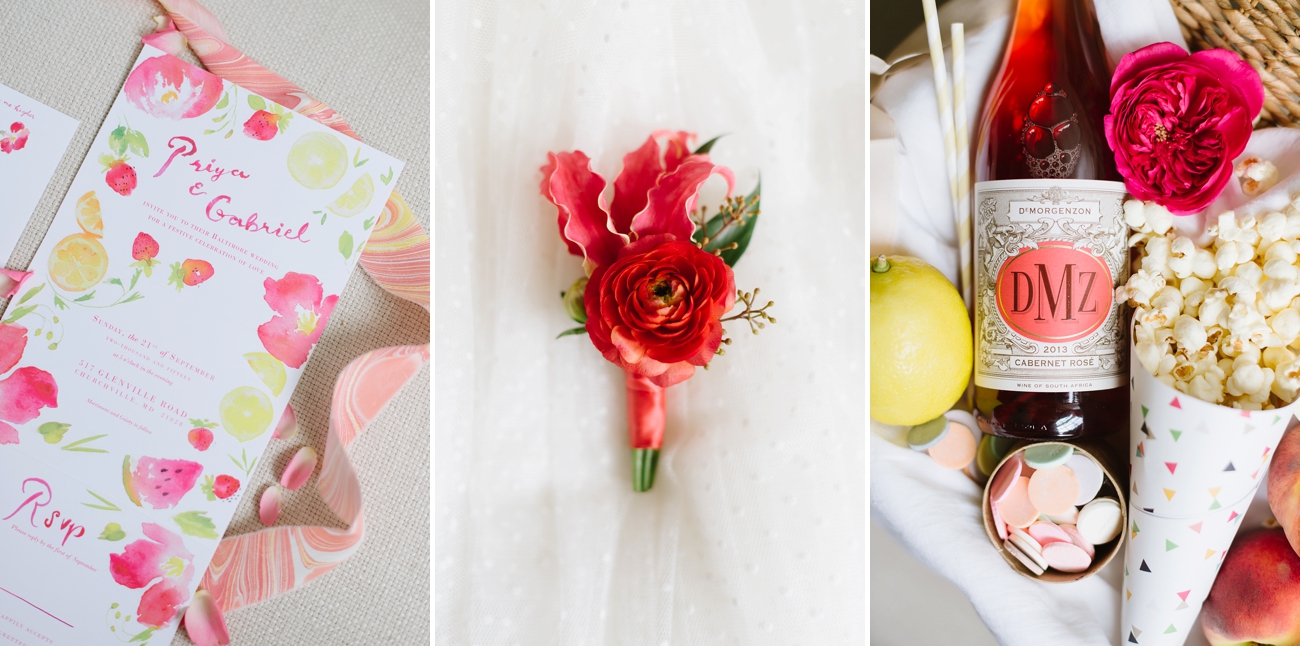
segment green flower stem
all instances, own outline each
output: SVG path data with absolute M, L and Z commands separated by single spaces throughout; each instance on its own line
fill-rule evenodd
M 633 487 L 635 492 L 647 492 L 653 487 L 660 449 L 648 448 L 633 449 Z

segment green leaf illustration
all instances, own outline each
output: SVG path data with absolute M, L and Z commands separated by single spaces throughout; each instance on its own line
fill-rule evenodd
M 115 522 L 111 522 L 106 525 L 103 531 L 98 537 L 100 540 L 113 541 L 118 541 L 123 539 L 127 536 L 119 524 Z
M 363 160 L 359 158 L 361 149 L 359 146 L 354 156 L 354 167 L 359 167 L 363 165 L 369 161 L 369 159 L 365 159 Z
M 36 309 L 37 305 L 28 305 L 16 309 L 4 320 L 0 322 L 0 324 L 8 324 L 13 323 L 22 318 Z
M 121 511 L 121 509 L 111 502 L 103 497 L 90 490 L 86 490 L 103 504 L 99 505 L 90 503 L 81 503 L 85 506 L 108 511 Z
M 46 443 L 53 444 L 57 444 L 63 440 L 64 435 L 71 425 L 52 421 L 41 424 L 37 430 L 43 436 Z
M 180 528 L 183 534 L 194 537 L 214 540 L 219 538 L 214 522 L 202 511 L 188 511 L 173 516 L 173 520 Z
M 215 107 L 215 109 L 224 109 L 229 103 L 229 92 L 223 94 L 223 97 Z
M 128 129 L 124 126 L 119 126 L 110 133 L 108 144 L 110 149 L 119 157 L 125 154 L 127 150 L 127 135 Z
M 374 217 L 366 219 L 363 223 L 363 230 L 369 230 L 373 226 L 375 219 Z
M 96 292 L 92 291 L 84 295 L 73 300 L 73 302 L 83 302 L 88 301 L 94 298 L 95 293 Z
M 348 231 L 344 231 L 339 238 L 339 250 L 345 260 L 349 259 L 352 254 L 354 243 L 353 237 Z
M 147 141 L 143 133 L 133 130 L 128 130 L 125 137 L 125 144 L 133 152 L 144 157 L 149 157 L 149 149 Z
M 62 447 L 63 450 L 78 452 L 97 453 L 108 453 L 107 450 L 91 447 L 81 446 L 93 441 L 107 436 L 105 433 L 100 435 L 88 437 L 68 444 Z M 45 439 L 48 443 L 49 438 Z
M 151 627 L 135 635 L 128 643 L 143 642 L 147 642 L 153 635 L 156 629 Z
M 265 102 L 261 97 L 254 95 L 249 95 L 247 101 L 250 107 L 255 110 L 265 110 L 267 106 Z
M 386 185 L 392 180 L 394 173 L 393 169 L 390 167 L 388 170 L 387 174 L 381 174 L 380 178 L 382 182 Z
M 70 307 L 56 294 L 54 297 L 54 303 L 57 308 L 66 310 Z
M 29 290 L 17 301 L 16 305 L 21 305 L 31 299 L 45 287 L 44 283 Z

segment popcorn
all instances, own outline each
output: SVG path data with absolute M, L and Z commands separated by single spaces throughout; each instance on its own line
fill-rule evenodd
M 1276 184 L 1278 180 L 1278 171 L 1274 164 L 1268 161 L 1263 161 L 1255 157 L 1249 157 L 1241 160 L 1234 167 L 1234 175 L 1240 179 L 1243 192 L 1248 196 L 1255 196 L 1267 190 Z
M 1199 399 L 1241 409 L 1259 410 L 1288 404 L 1300 396 L 1300 194 L 1285 209 L 1258 213 L 1223 212 L 1212 218 L 1207 229 L 1211 243 L 1198 247 L 1193 238 L 1172 230 L 1173 217 L 1161 206 L 1130 199 L 1123 204 L 1125 221 L 1133 228 L 1129 244 L 1140 251 L 1127 284 L 1116 287 L 1115 298 L 1134 307 L 1134 344 L 1136 361 L 1163 383 Z M 1263 192 L 1277 181 L 1277 169 L 1270 163 L 1248 158 L 1235 169 L 1247 191 Z

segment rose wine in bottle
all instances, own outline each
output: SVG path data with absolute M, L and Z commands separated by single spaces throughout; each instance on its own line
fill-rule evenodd
M 1104 135 L 1103 118 L 1108 109 L 1110 76 L 1091 0 L 1019 0 L 1011 35 L 1000 68 L 989 89 L 976 140 L 974 208 L 975 320 L 975 385 L 977 416 L 984 430 L 1003 436 L 1033 440 L 1066 439 L 1106 434 L 1128 428 L 1128 334 L 1122 303 L 1114 302 L 1114 288 L 1128 279 L 1127 228 L 1121 212 L 1125 190 Z

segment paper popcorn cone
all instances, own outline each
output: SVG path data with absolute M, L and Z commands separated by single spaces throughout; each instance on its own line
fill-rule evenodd
M 1230 502 L 1250 498 L 1261 483 L 1261 475 L 1300 402 L 1276 410 L 1246 411 L 1209 403 L 1180 392 L 1159 381 L 1136 360 L 1131 369 L 1130 439 L 1129 446 L 1130 473 L 1129 501 L 1135 508 L 1157 516 L 1173 518 L 1189 518 L 1220 509 Z
M 1125 552 L 1121 623 L 1123 644 L 1146 646 L 1181 646 L 1193 628 L 1203 602 L 1207 597 L 1228 549 L 1253 498 L 1253 493 L 1236 502 L 1190 518 L 1170 518 L 1153 515 L 1130 504 L 1126 537 L 1128 542 Z

